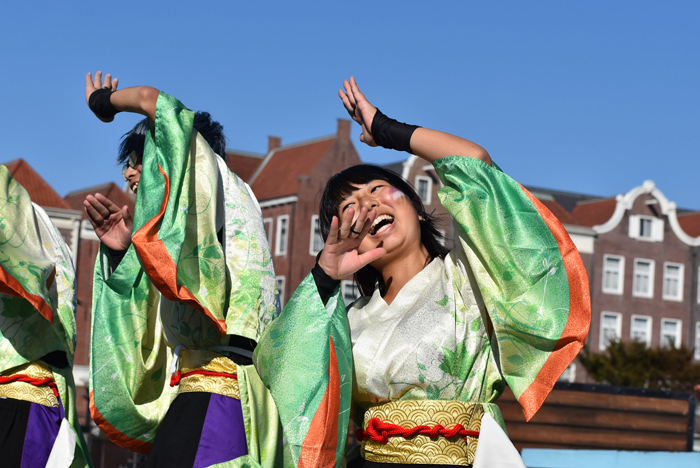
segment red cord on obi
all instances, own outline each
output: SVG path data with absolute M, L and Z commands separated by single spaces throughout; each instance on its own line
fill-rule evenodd
M 202 370 L 195 370 L 182 374 L 180 370 L 177 370 L 171 377 L 170 386 L 173 387 L 179 384 L 181 379 L 188 377 L 192 375 L 202 375 L 214 377 L 220 377 L 229 378 L 237 380 L 237 374 L 232 374 L 224 373 Z
M 398 436 L 407 439 L 419 434 L 428 436 L 432 438 L 439 436 L 443 436 L 447 438 L 452 438 L 457 436 L 464 437 L 473 437 L 478 438 L 480 433 L 477 431 L 466 430 L 460 423 L 449 429 L 439 424 L 432 427 L 425 425 L 421 425 L 410 428 L 404 428 L 400 426 L 382 421 L 378 418 L 371 418 L 368 423 L 366 430 L 357 429 L 356 434 L 359 441 L 371 440 L 378 443 L 387 443 L 389 437 L 394 437 Z
M 56 398 L 60 398 L 56 383 L 52 378 L 46 377 L 41 379 L 32 377 L 22 374 L 16 374 L 11 376 L 0 376 L 0 384 L 10 383 L 16 381 L 28 383 L 34 386 L 38 386 L 47 385 L 52 391 L 56 397 Z

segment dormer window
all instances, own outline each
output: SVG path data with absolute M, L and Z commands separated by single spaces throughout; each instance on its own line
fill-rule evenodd
M 632 238 L 652 242 L 663 242 L 664 221 L 661 219 L 649 216 L 635 215 L 629 215 L 629 237 Z

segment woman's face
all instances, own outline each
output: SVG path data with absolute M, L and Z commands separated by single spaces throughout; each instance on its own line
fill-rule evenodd
M 363 253 L 378 247 L 384 247 L 388 253 L 372 265 L 376 268 L 386 264 L 394 259 L 410 253 L 415 249 L 421 249 L 421 238 L 419 217 L 407 196 L 384 180 L 374 180 L 365 185 L 359 187 L 340 203 L 338 216 L 340 220 L 347 210 L 351 208 L 355 211 L 354 218 L 356 220 L 362 208 L 366 207 L 368 211 L 376 210 L 377 215 L 369 232 L 360 245 L 359 252 Z

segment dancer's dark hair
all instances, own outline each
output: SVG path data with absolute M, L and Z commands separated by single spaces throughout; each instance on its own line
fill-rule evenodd
M 193 125 L 194 127 L 208 143 L 212 150 L 221 157 L 225 159 L 226 155 L 226 138 L 223 131 L 223 126 L 218 122 L 212 119 L 211 115 L 207 112 L 200 111 L 195 113 Z M 140 158 L 143 153 L 145 142 L 145 136 L 149 129 L 148 119 L 146 118 L 139 122 L 128 132 L 123 135 L 118 151 L 117 161 L 120 165 L 126 163 L 129 159 L 131 153 L 135 152 Z
M 444 258 L 449 251 L 443 246 L 443 236 L 436 226 L 437 219 L 431 214 L 426 213 L 422 201 L 412 186 L 404 179 L 394 172 L 378 166 L 370 165 L 356 165 L 340 172 L 331 177 L 327 183 L 321 199 L 319 210 L 319 223 L 322 236 L 325 242 L 328 236 L 333 216 L 339 216 L 339 207 L 343 200 L 359 187 L 375 180 L 383 180 L 402 192 L 410 200 L 415 211 L 424 219 L 420 222 L 421 242 L 426 248 L 431 260 L 437 257 Z M 371 295 L 376 288 L 382 290 L 384 286 L 383 279 L 377 270 L 368 265 L 355 273 L 354 278 L 362 296 Z

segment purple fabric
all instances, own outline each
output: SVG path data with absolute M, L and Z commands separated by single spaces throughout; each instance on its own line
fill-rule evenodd
M 21 468 L 44 468 L 48 460 L 52 448 L 57 437 L 63 416 L 62 404 L 57 408 L 53 408 L 34 403 L 31 405 L 23 448 Z
M 203 468 L 235 459 L 248 454 L 244 423 L 241 404 L 240 400 L 217 394 L 212 394 L 205 419 L 193 468 Z

